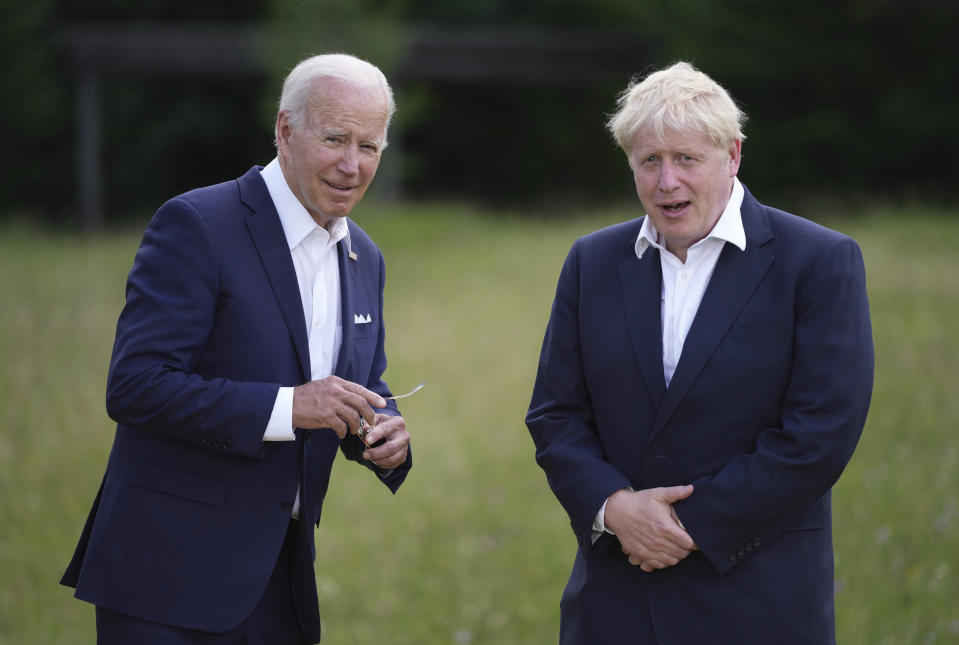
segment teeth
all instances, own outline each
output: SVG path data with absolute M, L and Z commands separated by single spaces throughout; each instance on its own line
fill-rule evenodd
M 348 190 L 349 188 L 350 187 L 338 185 L 327 181 L 326 183 L 332 187 L 342 190 Z

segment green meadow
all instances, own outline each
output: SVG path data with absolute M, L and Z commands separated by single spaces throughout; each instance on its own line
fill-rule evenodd
M 551 219 L 477 211 L 460 205 L 382 206 L 369 202 L 354 215 L 380 244 L 387 258 L 387 377 L 396 392 L 427 381 L 426 388 L 401 406 L 413 437 L 414 470 L 395 498 L 364 469 L 338 459 L 318 536 L 317 578 L 326 644 L 545 644 L 557 642 L 559 598 L 576 548 L 565 514 L 548 489 L 523 422 L 557 275 L 572 240 L 598 227 L 637 215 L 627 210 L 603 210 L 586 216 Z M 876 208 L 852 218 L 818 218 L 860 241 L 867 263 L 877 361 L 875 388 L 869 420 L 855 456 L 834 491 L 838 642 L 847 645 L 959 643 L 959 296 L 959 220 L 954 213 Z M 123 303 L 125 280 L 146 219 L 126 231 L 83 237 L 14 222 L 0 225 L 0 585 L 0 645 L 94 643 L 93 609 L 58 584 L 98 486 L 114 436 L 104 409 L 104 388 L 116 317 Z

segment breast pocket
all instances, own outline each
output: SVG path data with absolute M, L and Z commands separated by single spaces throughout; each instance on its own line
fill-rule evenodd
M 376 337 L 378 329 L 378 322 L 374 316 L 369 314 L 354 314 L 353 321 L 353 334 L 354 338 L 363 338 Z

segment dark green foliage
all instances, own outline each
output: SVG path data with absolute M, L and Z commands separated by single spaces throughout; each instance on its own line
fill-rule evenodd
M 5 0 L 0 23 L 0 53 L 8 63 L 0 68 L 0 126 L 7 149 L 4 181 L 0 186 L 5 212 L 40 212 L 62 220 L 76 211 L 74 77 L 61 34 L 68 25 L 159 21 L 166 25 L 202 22 L 259 25 L 268 39 L 262 67 L 239 75 L 109 75 L 102 78 L 104 201 L 110 219 L 151 210 L 178 191 L 231 177 L 272 157 L 272 122 L 281 79 L 295 62 L 309 54 L 333 50 L 353 52 L 380 65 L 395 82 L 399 110 L 378 188 L 412 197 L 460 197 L 496 204 L 534 205 L 540 210 L 633 199 L 631 181 L 622 156 L 602 127 L 628 77 L 682 59 L 691 61 L 727 87 L 749 116 L 741 177 L 768 201 L 779 196 L 940 201 L 957 197 L 959 130 L 959 49 L 952 44 L 959 27 L 959 4 L 945 0 L 850 0 L 774 3 L 757 0 L 595 0 L 589 3 L 571 0 L 220 0 L 186 3 L 175 0 L 38 0 L 16 3 Z M 582 34 L 625 33 L 644 45 L 646 53 L 621 62 L 620 69 L 588 77 L 553 78 L 512 80 L 418 79 L 402 67 L 422 27 L 462 34 L 464 29 L 519 30 L 574 40 Z

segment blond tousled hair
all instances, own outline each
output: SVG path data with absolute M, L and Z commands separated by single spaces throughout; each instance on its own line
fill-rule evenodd
M 632 81 L 617 99 L 617 111 L 608 119 L 607 128 L 621 148 L 628 153 L 634 138 L 639 131 L 649 132 L 660 140 L 664 140 L 670 131 L 703 133 L 718 147 L 726 149 L 735 141 L 746 139 L 742 131 L 746 117 L 724 88 L 688 62 L 677 62 L 669 67 L 650 74 L 640 81 Z

